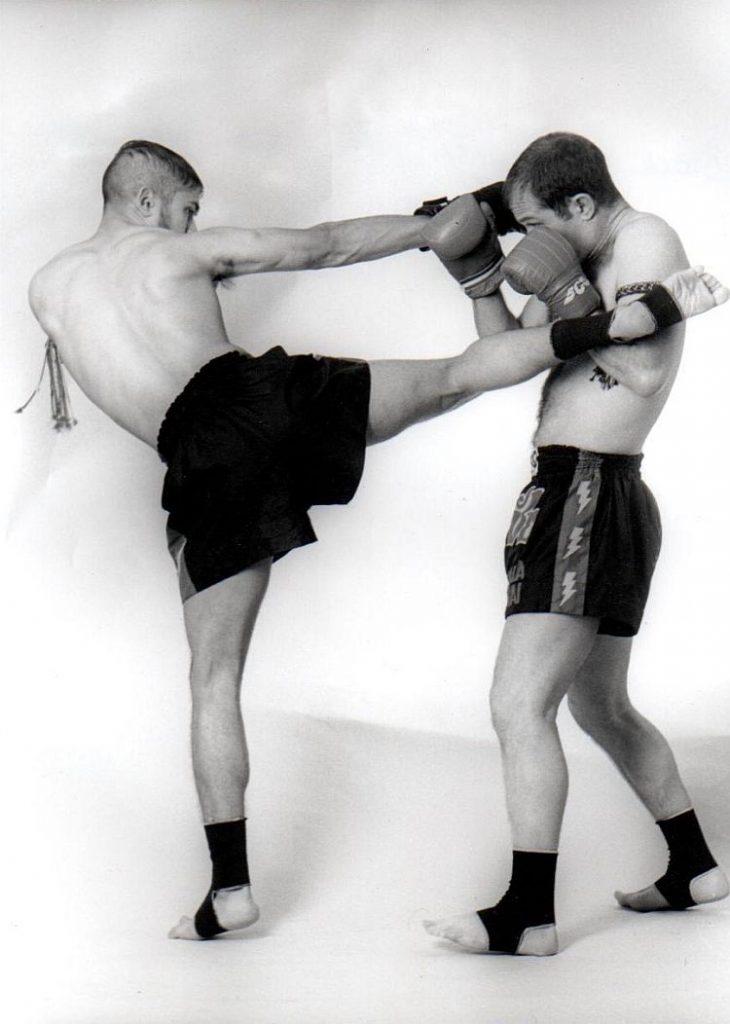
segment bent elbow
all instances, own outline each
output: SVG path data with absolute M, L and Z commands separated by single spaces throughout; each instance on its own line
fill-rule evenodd
M 667 381 L 667 374 L 660 368 L 647 368 L 632 374 L 631 381 L 626 381 L 627 386 L 639 396 L 645 398 L 649 398 L 655 395 L 660 391 Z

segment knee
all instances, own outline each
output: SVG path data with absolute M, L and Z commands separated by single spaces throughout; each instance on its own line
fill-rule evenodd
M 503 679 L 496 675 L 490 694 L 490 707 L 492 723 L 496 733 L 501 742 L 519 741 L 521 737 L 528 735 L 535 729 L 556 721 L 557 707 L 552 702 L 532 693 L 527 686 L 518 688 L 510 685 Z
M 242 668 L 239 658 L 217 654 L 199 653 L 191 657 L 189 678 L 193 701 L 207 702 L 234 697 L 238 698 Z
M 579 692 L 575 693 L 570 692 L 568 696 L 568 705 L 571 715 L 583 731 L 592 736 L 599 736 L 609 733 L 613 734 L 625 732 L 634 727 L 639 718 L 639 716 L 627 698 L 594 699 Z

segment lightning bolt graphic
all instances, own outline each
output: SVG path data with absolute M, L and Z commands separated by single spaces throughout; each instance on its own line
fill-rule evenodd
M 577 490 L 578 502 L 578 513 L 582 512 L 583 510 L 591 500 L 591 484 L 586 481 L 582 481 L 578 486 Z
M 575 585 L 576 572 L 569 571 L 565 573 L 562 585 L 563 594 L 560 602 L 561 606 L 567 602 L 576 592 L 577 589 Z
M 579 550 L 584 532 L 584 528 L 580 527 L 574 527 L 571 532 L 569 539 L 569 544 L 562 559 L 566 559 Z

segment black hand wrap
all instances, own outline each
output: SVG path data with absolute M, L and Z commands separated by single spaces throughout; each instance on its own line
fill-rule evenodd
M 514 217 L 504 197 L 504 182 L 500 181 L 477 190 L 472 193 L 478 202 L 487 202 L 494 216 L 496 233 L 501 236 L 511 232 L 526 233 L 525 229 Z
M 551 343 L 556 357 L 561 360 L 567 360 L 593 349 L 612 343 L 618 339 L 611 338 L 609 332 L 616 310 L 583 318 L 557 321 L 551 326 Z M 646 331 L 644 336 L 659 332 L 683 320 L 682 311 L 668 290 L 659 284 L 653 284 L 638 301 L 646 307 L 652 318 L 654 325 L 653 331 Z
M 494 220 L 494 229 L 499 236 L 512 232 L 518 232 L 525 235 L 525 228 L 517 222 L 505 200 L 503 190 L 504 182 L 500 181 L 478 189 L 471 193 L 479 203 L 484 202 L 488 204 L 492 212 Z M 443 196 L 437 198 L 426 200 L 414 211 L 413 215 L 433 217 L 453 201 Z M 429 251 L 427 247 L 420 247 L 420 251 Z

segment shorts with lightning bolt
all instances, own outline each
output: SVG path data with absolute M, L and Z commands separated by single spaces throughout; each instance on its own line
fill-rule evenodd
M 597 453 L 566 446 L 549 446 L 538 449 L 535 476 L 519 495 L 505 544 L 505 564 L 508 580 L 507 615 L 522 613 L 550 613 L 599 618 L 599 633 L 632 637 L 639 629 L 661 543 L 661 523 L 656 503 L 640 474 L 642 456 Z

